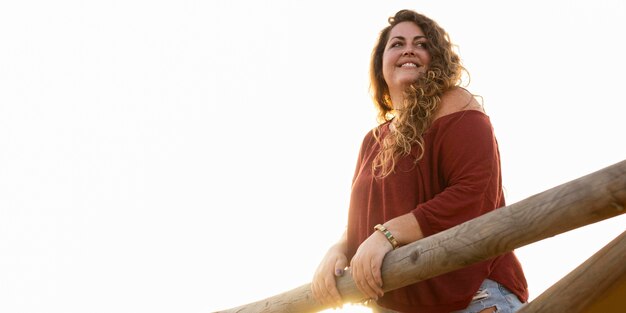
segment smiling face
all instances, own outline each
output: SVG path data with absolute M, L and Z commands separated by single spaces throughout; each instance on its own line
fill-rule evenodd
M 431 60 L 431 56 L 426 47 L 428 41 L 421 28 L 412 22 L 407 21 L 399 23 L 391 29 L 385 48 L 382 59 L 382 68 L 384 80 L 388 86 L 391 97 L 394 98 L 394 94 L 401 94 L 406 87 L 417 80 L 417 78 L 425 72 Z

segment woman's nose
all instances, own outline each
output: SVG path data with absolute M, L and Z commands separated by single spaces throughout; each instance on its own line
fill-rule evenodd
M 415 52 L 413 48 L 409 47 L 410 48 L 405 49 L 402 54 L 404 56 L 414 56 L 415 54 Z

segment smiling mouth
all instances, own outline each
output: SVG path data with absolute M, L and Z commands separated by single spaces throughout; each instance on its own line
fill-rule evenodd
M 421 66 L 415 63 L 409 62 L 405 63 L 404 63 L 399 66 L 399 67 L 404 68 L 417 68 L 421 67 Z

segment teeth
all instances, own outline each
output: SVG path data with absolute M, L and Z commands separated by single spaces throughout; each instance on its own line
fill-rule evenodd
M 414 63 L 405 63 L 400 66 L 402 67 L 419 67 Z

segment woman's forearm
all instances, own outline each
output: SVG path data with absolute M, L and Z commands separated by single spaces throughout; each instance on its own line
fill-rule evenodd
M 347 255 L 347 230 L 345 230 L 339 239 L 335 244 L 331 246 L 329 250 L 335 250 L 345 255 L 346 253 Z
M 408 244 L 423 238 L 424 237 L 419 224 L 415 216 L 411 213 L 405 214 L 390 220 L 384 223 L 385 228 L 393 235 L 398 242 L 400 246 Z

